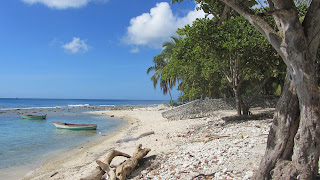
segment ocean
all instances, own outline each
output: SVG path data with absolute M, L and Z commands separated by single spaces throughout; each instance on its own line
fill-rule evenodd
M 30 166 L 30 164 L 40 164 L 45 156 L 69 149 L 73 149 L 83 144 L 100 137 L 105 134 L 113 132 L 125 125 L 125 121 L 120 119 L 86 113 L 85 112 L 93 109 L 82 107 L 92 107 L 125 106 L 152 106 L 164 103 L 168 103 L 168 101 L 149 100 L 115 100 L 93 99 L 32 99 L 10 98 L 0 98 L 0 179 L 6 178 L 10 178 L 11 169 L 19 167 Z M 54 121 L 71 123 L 92 124 L 98 124 L 97 130 L 68 130 L 58 129 L 51 123 Z M 47 114 L 47 120 L 29 120 L 21 119 L 19 113 Z
M 132 106 L 139 105 L 154 105 L 163 103 L 167 103 L 170 101 L 160 100 L 123 100 L 101 99 L 53 99 L 21 98 L 0 98 L 0 110 L 3 110 L 13 108 L 48 108 L 74 106 L 81 106 L 85 105 L 94 106 L 123 106 L 128 105 Z

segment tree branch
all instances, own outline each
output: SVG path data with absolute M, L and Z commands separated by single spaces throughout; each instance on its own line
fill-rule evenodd
M 227 18 L 229 13 L 230 13 L 231 9 L 228 5 L 225 5 L 223 12 L 220 18 L 217 23 L 218 26 L 222 24 L 223 21 Z
M 275 15 L 285 15 L 283 16 L 291 15 L 289 10 L 283 9 L 275 9 L 277 10 L 268 11 L 263 14 L 265 14 L 270 16 Z
M 282 57 L 284 56 L 283 52 L 279 51 L 282 40 L 280 36 L 277 33 L 264 19 L 253 12 L 253 11 L 239 3 L 235 0 L 221 0 L 221 1 L 230 6 L 230 7 L 241 15 L 249 21 L 252 25 L 256 27 L 256 28 L 264 37 L 268 39 L 268 40 L 277 51 Z
M 241 86 L 245 79 L 245 77 L 247 73 L 246 69 L 245 71 L 244 69 L 239 76 L 238 75 L 239 81 L 238 86 Z
M 208 5 L 210 8 L 208 10 L 210 13 L 211 14 L 215 17 L 213 18 L 216 18 L 216 21 L 219 22 L 220 20 L 220 16 L 216 13 L 214 13 L 216 12 L 211 10 L 212 7 L 208 4 Z
M 248 99 L 247 105 L 250 106 L 251 104 L 255 99 L 258 95 L 261 90 L 273 75 L 273 72 L 270 76 L 266 77 L 260 85 L 255 91 L 249 100 Z

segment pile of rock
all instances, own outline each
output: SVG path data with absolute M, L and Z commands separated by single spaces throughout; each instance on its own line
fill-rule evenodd
M 219 99 L 209 99 L 201 101 L 193 101 L 179 106 L 164 112 L 162 114 L 163 117 L 168 119 L 169 120 L 175 120 L 190 119 L 203 117 L 207 117 L 216 113 L 216 111 L 221 110 L 232 110 L 236 109 L 235 104 L 235 100 L 232 98 L 223 98 Z M 254 107 L 269 108 L 273 108 L 275 107 L 279 97 L 275 96 L 262 96 L 264 97 L 259 97 L 252 103 L 251 107 L 256 108 Z

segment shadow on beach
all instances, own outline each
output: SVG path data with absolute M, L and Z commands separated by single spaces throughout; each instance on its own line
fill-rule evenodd
M 140 160 L 137 167 L 136 167 L 132 173 L 132 174 L 129 175 L 128 179 L 133 179 L 131 178 L 139 177 L 141 174 L 141 172 L 147 169 L 153 168 L 152 165 L 154 160 L 155 160 L 157 156 L 155 155 L 151 155 L 153 156 L 149 156 Z M 154 167 L 155 170 L 158 167 Z
M 239 115 L 227 116 L 220 118 L 225 121 L 225 125 L 229 124 L 242 123 L 248 121 L 257 120 L 257 121 L 261 120 L 272 119 L 274 114 L 274 109 L 269 109 L 271 110 L 268 110 L 249 115 Z

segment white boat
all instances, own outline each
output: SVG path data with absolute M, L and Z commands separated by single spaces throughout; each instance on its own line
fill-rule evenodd
M 52 122 L 57 128 L 62 129 L 78 130 L 96 130 L 97 128 L 97 124 L 73 124 L 69 123 L 57 122 Z

